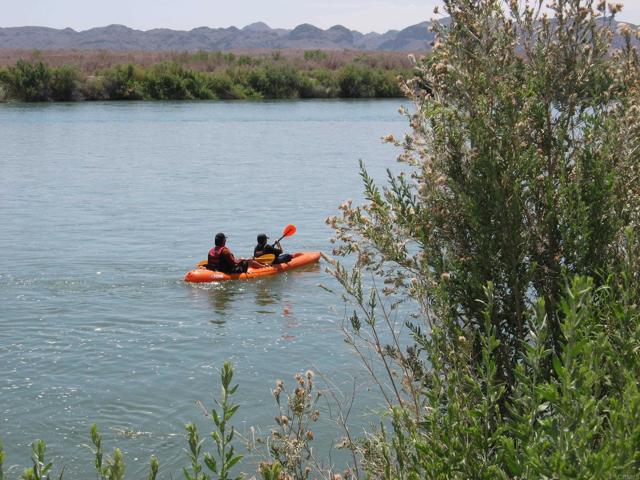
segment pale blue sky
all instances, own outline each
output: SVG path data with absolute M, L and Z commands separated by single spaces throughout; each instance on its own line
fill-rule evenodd
M 33 25 L 60 28 L 69 27 L 79 30 L 116 23 L 144 30 L 160 27 L 188 30 L 199 26 L 226 27 L 233 25 L 240 27 L 258 21 L 265 21 L 270 27 L 292 28 L 301 23 L 310 23 L 323 28 L 338 24 L 364 32 L 374 31 L 383 32 L 391 28 L 399 29 L 432 18 L 433 6 L 441 4 L 440 0 L 227 0 L 106 0 L 0 0 L 0 27 Z M 626 9 L 618 19 L 640 24 L 640 0 L 623 0 Z

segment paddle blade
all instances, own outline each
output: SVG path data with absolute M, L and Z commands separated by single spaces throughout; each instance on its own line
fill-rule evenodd
M 257 262 L 268 264 L 272 264 L 275 260 L 275 255 L 273 254 L 264 254 L 264 255 L 257 257 L 254 258 L 254 260 L 259 261 Z
M 296 229 L 295 225 L 290 224 L 286 226 L 283 231 L 282 238 L 291 236 L 295 234 L 296 233 Z

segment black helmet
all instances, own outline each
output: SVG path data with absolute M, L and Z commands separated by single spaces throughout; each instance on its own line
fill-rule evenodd
M 266 234 L 262 233 L 257 236 L 257 242 L 260 244 L 266 243 L 268 238 L 268 237 Z
M 215 237 L 215 245 L 218 246 L 222 246 L 225 244 L 226 238 L 225 234 L 221 232 L 219 233 L 217 233 Z

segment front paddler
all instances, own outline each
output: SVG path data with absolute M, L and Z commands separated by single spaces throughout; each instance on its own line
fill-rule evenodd
M 240 258 L 236 259 L 230 249 L 226 245 L 227 236 L 221 232 L 216 234 L 214 241 L 216 245 L 208 252 L 208 261 L 206 269 L 218 271 L 229 274 L 246 273 L 249 267 L 256 269 L 265 267 L 265 265 L 252 259 L 248 259 Z

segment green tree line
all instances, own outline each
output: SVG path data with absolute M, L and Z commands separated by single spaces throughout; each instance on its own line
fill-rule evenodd
M 334 70 L 322 68 L 303 70 L 286 63 L 261 64 L 253 65 L 249 62 L 236 62 L 236 66 L 213 72 L 203 72 L 186 68 L 174 62 L 163 62 L 146 69 L 133 64 L 123 64 L 86 76 L 72 66 L 50 67 L 42 61 L 17 60 L 16 64 L 0 71 L 0 89 L 6 99 L 29 102 L 50 101 L 107 100 L 277 99 L 314 98 L 384 98 L 403 96 L 397 76 L 410 74 L 407 70 L 389 70 L 360 63 L 353 63 Z

